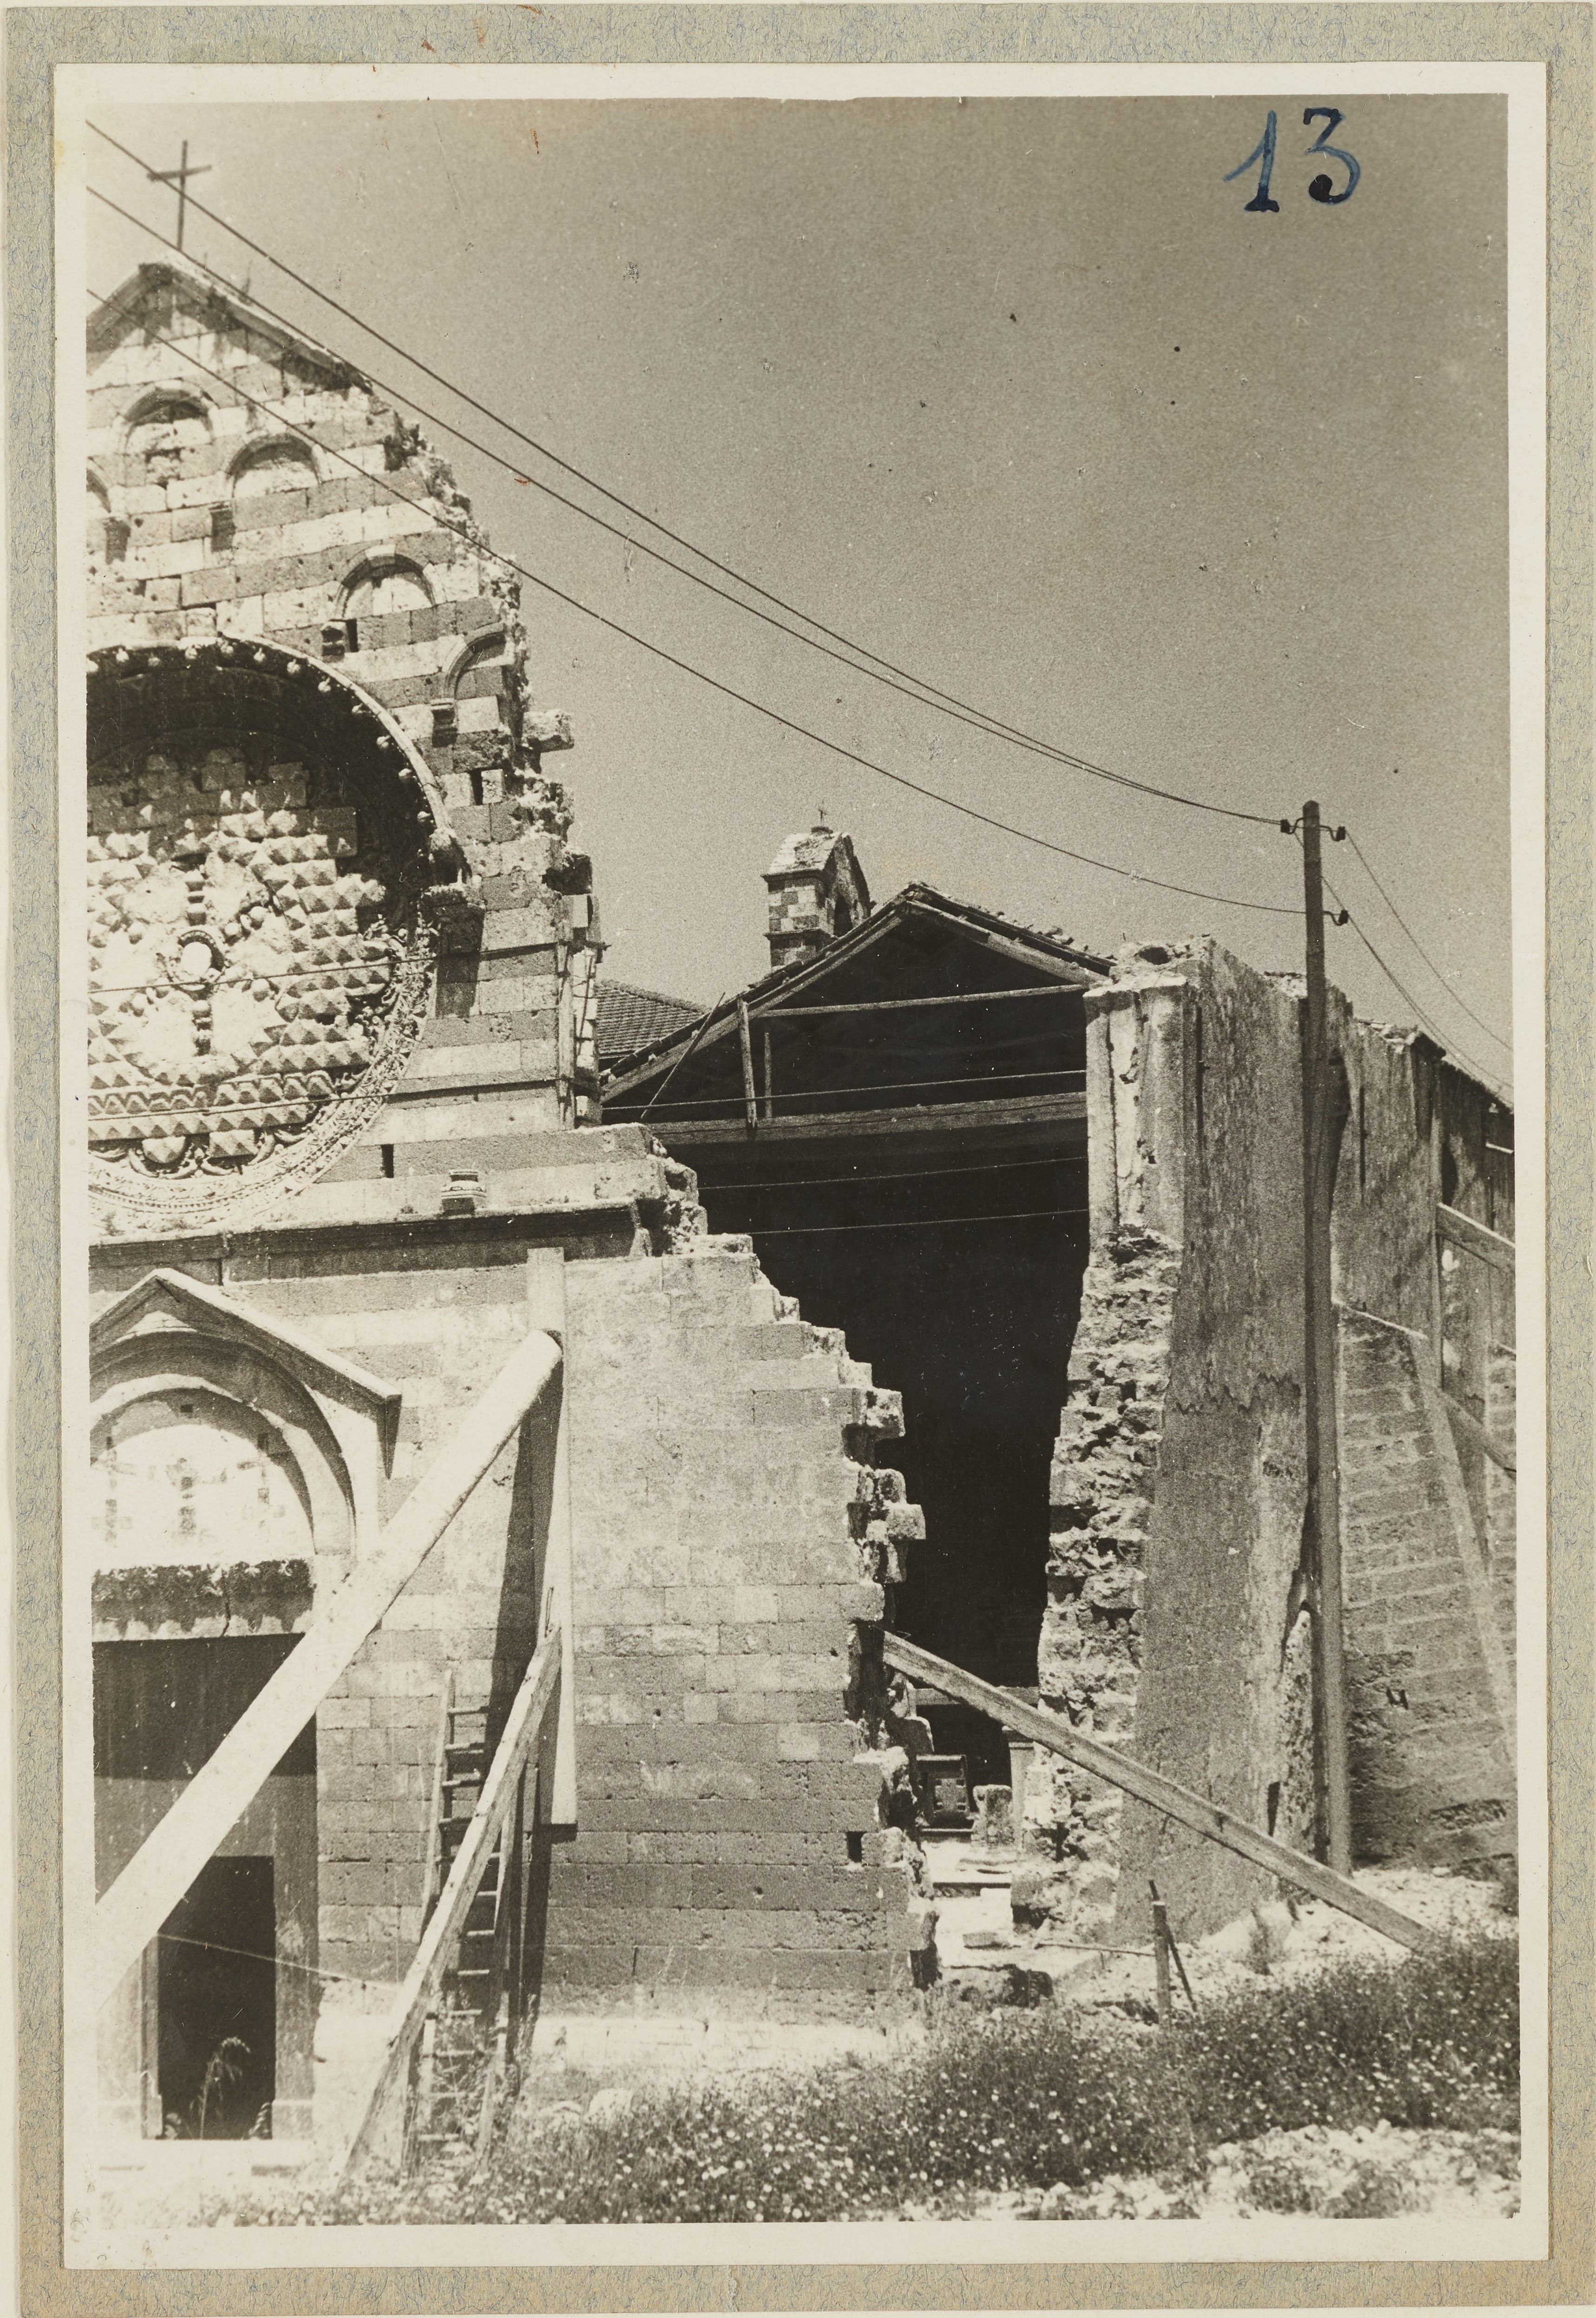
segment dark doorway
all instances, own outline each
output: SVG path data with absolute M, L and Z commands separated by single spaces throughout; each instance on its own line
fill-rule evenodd
M 270 2136 L 275 2072 L 275 1909 L 273 1863 L 268 1856 L 212 1858 L 163 1927 L 158 1942 L 158 2066 L 160 2101 L 166 2137 L 218 2140 Z
M 241 1815 L 229 1839 L 233 1851 L 207 1867 L 147 1953 L 139 2001 L 129 1994 L 102 2028 L 103 2083 L 123 2120 L 143 2134 L 199 2134 L 202 2107 L 205 2139 L 250 2134 L 265 2107 L 263 2131 L 297 2140 L 309 2132 L 318 1981 L 314 1972 L 318 1928 L 316 1723 L 312 1719 L 291 1743 Z M 298 1642 L 293 1633 L 97 1641 L 94 1647 L 95 1826 L 98 1889 L 107 1891 Z M 182 1568 L 131 1573 L 154 1584 L 182 1584 Z M 297 1963 L 275 1989 L 270 1959 L 279 1953 Z

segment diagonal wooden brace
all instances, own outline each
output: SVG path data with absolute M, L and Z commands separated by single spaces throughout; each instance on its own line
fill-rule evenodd
M 1297 1852 L 1137 1760 L 1075 1731 L 1063 1716 L 1022 1701 L 889 1631 L 883 1638 L 884 1662 L 973 1706 L 1007 1729 L 1064 1757 L 1194 1830 L 1415 1952 L 1426 1953 L 1441 1945 L 1438 1936 L 1350 1879 Z
M 522 1342 L 465 1415 L 458 1429 L 380 1536 L 374 1549 L 327 1597 L 303 1637 L 153 1831 L 96 1907 L 93 2004 L 103 2004 L 184 1893 L 444 1532 L 507 1442 L 561 1371 L 561 1347 L 550 1334 L 536 1329 Z

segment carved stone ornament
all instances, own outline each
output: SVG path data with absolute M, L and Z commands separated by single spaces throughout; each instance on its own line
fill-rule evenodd
M 334 670 L 273 646 L 223 638 L 194 645 L 106 649 L 91 663 L 88 777 L 89 1125 L 92 1188 L 112 1229 L 194 1228 L 248 1222 L 321 1172 L 375 1114 L 403 1070 L 426 1015 L 436 941 L 428 895 L 439 878 L 444 807 L 426 768 L 382 708 Z

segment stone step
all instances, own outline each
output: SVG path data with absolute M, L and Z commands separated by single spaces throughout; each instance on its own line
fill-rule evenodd
M 933 1858 L 928 1865 L 934 1891 L 939 1895 L 954 1896 L 995 1890 L 1008 1895 L 1012 1884 L 1012 1868 L 987 1870 L 972 1869 L 959 1864 L 943 1868 Z

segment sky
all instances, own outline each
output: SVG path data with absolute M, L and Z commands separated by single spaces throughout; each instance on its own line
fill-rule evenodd
M 1248 212 L 1268 100 L 1249 98 L 389 102 L 98 108 L 93 118 L 155 166 L 207 163 L 194 192 L 254 240 L 587 474 L 832 630 L 980 710 L 1118 774 L 1263 822 L 1165 802 L 1060 766 L 911 701 L 794 641 L 650 560 L 640 542 L 682 553 L 453 398 L 193 211 L 186 247 L 316 337 L 503 453 L 526 483 L 426 421 L 495 546 L 607 618 L 849 751 L 1073 853 L 1222 899 L 1173 894 L 997 831 L 827 751 L 523 581 L 533 699 L 571 718 L 576 750 L 545 763 L 571 788 L 616 977 L 704 1002 L 765 970 L 765 867 L 819 813 L 851 834 L 877 902 L 915 879 L 1099 950 L 1206 931 L 1265 969 L 1301 966 L 1301 851 L 1277 826 L 1312 796 L 1352 835 L 1441 978 L 1424 963 L 1347 843 L 1326 847 L 1326 872 L 1369 939 L 1462 1060 L 1502 1081 L 1510 1031 L 1505 101 L 1490 97 L 1349 97 L 1329 139 L 1359 164 L 1353 197 L 1324 204 L 1303 99 L 1279 100 L 1271 215 Z M 1331 975 L 1376 1020 L 1416 1019 L 1350 928 L 1329 931 Z M 107 293 L 160 245 L 91 201 L 89 286 Z M 89 183 L 170 235 L 174 197 L 93 137 Z M 619 540 L 538 492 L 548 481 L 633 535 Z

